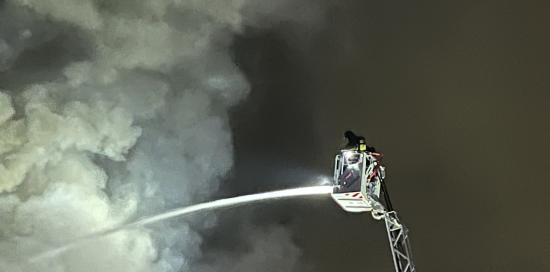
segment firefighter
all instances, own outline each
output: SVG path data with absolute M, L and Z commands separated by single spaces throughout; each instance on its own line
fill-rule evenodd
M 349 130 L 344 133 L 344 136 L 347 140 L 348 141 L 345 148 L 348 149 L 356 151 L 365 152 L 363 151 L 372 152 L 376 152 L 375 148 L 367 145 L 366 142 L 365 138 L 361 136 L 357 136 L 356 134 Z

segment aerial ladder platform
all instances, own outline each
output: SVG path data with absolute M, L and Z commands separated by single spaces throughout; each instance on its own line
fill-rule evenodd
M 365 139 L 350 131 L 346 131 L 345 136 L 348 140 L 348 144 L 335 156 L 332 199 L 347 212 L 358 213 L 370 212 L 374 220 L 384 220 L 391 252 L 396 272 L 416 272 L 407 229 L 401 222 L 391 203 L 390 197 L 385 182 L 385 168 L 381 162 L 383 156 L 372 147 L 367 146 Z

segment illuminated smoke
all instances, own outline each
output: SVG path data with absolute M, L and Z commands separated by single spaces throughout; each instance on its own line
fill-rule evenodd
M 187 271 L 189 258 L 197 255 L 200 237 L 184 223 L 176 228 L 164 223 L 153 230 L 136 229 L 119 233 L 77 249 L 55 259 L 26 265 L 24 259 L 38 252 L 84 235 L 112 227 L 141 214 L 148 214 L 204 198 L 217 189 L 217 183 L 232 166 L 232 144 L 227 122 L 227 109 L 242 99 L 248 91 L 248 85 L 228 54 L 232 33 L 241 29 L 242 1 L 103 1 L 13 0 L 2 3 L 0 13 L 0 69 L 4 88 L 0 96 L 0 271 L 84 272 L 89 271 Z
M 248 84 L 232 60 L 229 50 L 233 34 L 242 30 L 244 22 L 257 22 L 261 13 L 272 12 L 269 5 L 259 5 L 248 20 L 243 15 L 245 0 L 157 0 L 153 1 L 45 0 L 0 0 L 0 121 L 0 272 L 78 272 L 117 271 L 150 272 L 189 271 L 191 263 L 199 257 L 200 236 L 183 222 L 162 223 L 148 229 L 140 228 L 119 232 L 70 251 L 56 258 L 30 264 L 23 261 L 40 252 L 94 232 L 110 229 L 131 219 L 203 200 L 217 190 L 218 183 L 232 166 L 232 142 L 227 120 L 227 110 L 243 99 L 248 92 Z M 275 229 L 276 236 L 288 235 Z

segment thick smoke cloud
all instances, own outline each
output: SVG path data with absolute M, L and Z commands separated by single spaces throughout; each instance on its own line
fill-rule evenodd
M 52 259 L 31 263 L 26 260 L 34 254 L 90 233 L 111 227 L 134 218 L 208 198 L 232 166 L 232 142 L 226 111 L 244 98 L 249 90 L 248 83 L 232 60 L 229 48 L 233 35 L 243 30 L 245 0 L 139 1 L 58 0 L 8 0 L 0 3 L 0 76 L 2 84 L 0 94 L 0 270 L 10 272 L 31 271 L 54 272 L 119 271 L 189 271 L 193 262 L 199 257 L 200 236 L 185 222 L 162 223 L 149 229 L 127 230 L 93 242 Z M 234 263 L 232 271 L 253 270 L 270 258 L 284 265 L 275 271 L 290 271 L 299 253 L 284 230 L 275 229 L 258 235 L 270 240 L 253 246 L 251 251 Z M 260 13 L 253 13 L 249 22 L 256 21 Z M 263 253 L 266 247 L 271 247 L 272 252 Z M 232 259 L 221 258 L 224 264 Z M 218 265 L 200 268 L 207 270 Z

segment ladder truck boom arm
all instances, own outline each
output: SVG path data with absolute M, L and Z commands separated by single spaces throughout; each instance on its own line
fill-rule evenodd
M 384 201 L 386 205 L 387 211 L 383 211 L 386 228 L 392 256 L 396 272 L 415 272 L 416 270 L 413 261 L 412 252 L 408 235 L 408 229 L 401 223 L 396 211 L 391 208 L 391 204 L 385 183 L 382 183 L 382 190 L 384 193 Z

